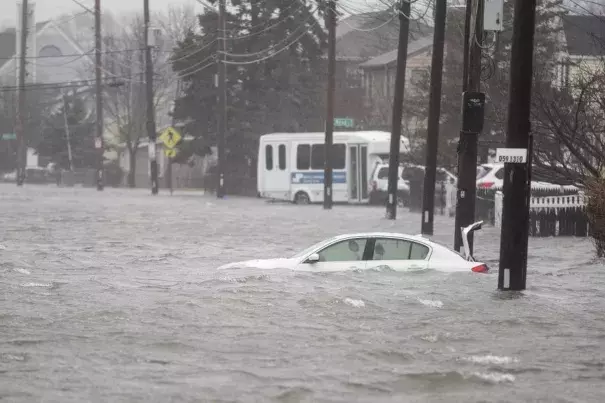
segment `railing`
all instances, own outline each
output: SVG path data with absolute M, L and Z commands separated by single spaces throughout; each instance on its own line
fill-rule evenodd
M 551 236 L 587 236 L 590 232 L 587 215 L 585 210 L 587 199 L 582 193 L 571 195 L 530 197 L 530 236 L 544 237 Z M 495 226 L 500 229 L 502 225 L 503 193 L 499 190 L 495 196 L 494 204 L 495 216 Z

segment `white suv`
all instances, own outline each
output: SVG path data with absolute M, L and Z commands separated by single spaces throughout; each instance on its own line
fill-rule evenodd
M 375 166 L 369 181 L 369 204 L 386 204 L 388 193 L 388 179 L 389 163 L 377 163 Z M 403 170 L 403 166 L 399 166 L 398 173 L 398 197 L 400 200 L 400 205 L 409 198 L 409 192 L 410 190 L 409 183 L 401 178 Z

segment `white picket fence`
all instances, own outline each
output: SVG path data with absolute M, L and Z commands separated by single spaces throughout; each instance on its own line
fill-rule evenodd
M 581 192 L 576 195 L 545 196 L 541 197 L 530 197 L 530 209 L 534 209 L 538 210 L 554 208 L 567 208 L 582 207 L 586 205 L 587 197 Z M 502 221 L 503 199 L 503 195 L 502 191 L 497 191 L 495 197 L 494 205 L 495 215 L 495 227 L 501 228 Z

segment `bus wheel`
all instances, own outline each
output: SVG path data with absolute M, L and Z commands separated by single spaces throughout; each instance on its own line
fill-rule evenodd
M 295 204 L 301 204 L 303 205 L 310 204 L 310 199 L 307 193 L 300 191 L 302 192 L 298 192 L 295 196 L 294 201 Z

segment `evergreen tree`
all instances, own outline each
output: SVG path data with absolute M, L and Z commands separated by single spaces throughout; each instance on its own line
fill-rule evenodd
M 72 160 L 74 168 L 96 168 L 97 153 L 95 149 L 94 140 L 95 133 L 94 120 L 81 97 L 72 95 L 66 96 L 65 103 L 61 102 L 55 113 L 50 115 L 43 129 L 41 138 L 34 147 L 40 157 L 48 158 L 59 167 L 65 169 L 70 169 L 68 149 L 68 141 L 65 122 L 65 112 L 67 119 L 67 126 L 69 130 L 69 143 L 71 147 Z
M 323 130 L 323 80 L 325 70 L 322 58 L 326 34 L 317 22 L 317 3 L 305 0 L 271 0 L 260 2 L 252 0 L 232 0 L 229 4 L 226 27 L 227 47 L 227 154 L 230 170 L 245 170 L 256 158 L 258 137 L 263 134 L 278 131 L 300 131 Z M 187 121 L 185 131 L 198 139 L 181 156 L 208 153 L 209 147 L 216 144 L 217 118 L 217 91 L 214 84 L 215 64 L 218 48 L 217 44 L 218 18 L 216 12 L 207 12 L 199 16 L 200 32 L 189 32 L 174 52 L 173 68 L 183 79 L 185 87 L 184 96 L 176 101 L 175 119 Z

